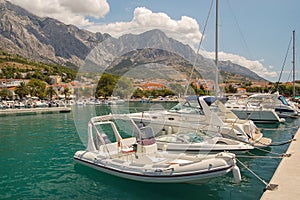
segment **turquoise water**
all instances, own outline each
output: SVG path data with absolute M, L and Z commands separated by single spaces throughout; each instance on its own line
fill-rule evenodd
M 218 178 L 204 185 L 172 184 L 156 184 L 136 182 L 115 177 L 74 163 L 73 156 L 76 151 L 84 149 L 81 139 L 85 140 L 83 135 L 86 130 L 86 121 L 95 114 L 105 114 L 113 111 L 109 108 L 105 106 L 74 108 L 71 113 L 0 117 L 0 154 L 0 199 L 132 199 L 237 199 L 249 200 L 260 199 L 265 185 L 239 164 L 242 175 L 242 182 L 239 186 L 235 184 L 231 172 L 226 176 Z M 245 164 L 254 171 L 263 179 L 268 182 L 272 176 L 280 160 L 267 158 L 238 158 Z M 290 139 L 297 129 L 293 127 L 299 126 L 299 120 L 292 120 L 278 127 L 263 126 L 265 135 L 271 137 L 276 141 Z M 281 153 L 285 151 L 288 145 L 271 147 L 270 151 Z M 270 153 L 253 152 L 263 156 L 271 155 Z M 148 105 L 141 105 L 141 109 L 149 109 Z M 116 110 L 122 110 L 122 107 L 115 107 Z M 135 106 L 131 109 L 140 109 Z

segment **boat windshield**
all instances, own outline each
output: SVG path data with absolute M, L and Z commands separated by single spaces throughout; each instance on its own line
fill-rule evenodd
M 143 145 L 150 145 L 155 143 L 156 142 L 155 140 L 154 133 L 152 127 L 146 126 L 147 127 L 142 127 L 141 126 L 139 135 L 138 139 L 138 143 L 142 144 Z
M 278 98 L 284 105 L 288 105 L 289 107 L 289 104 L 286 99 L 282 96 L 279 96 Z
M 196 99 L 194 100 L 190 100 L 183 103 L 179 103 L 175 106 L 170 109 L 169 111 L 172 112 L 182 113 L 189 114 L 204 114 L 197 100 Z

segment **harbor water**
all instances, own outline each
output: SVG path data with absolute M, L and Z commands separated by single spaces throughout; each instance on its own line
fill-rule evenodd
M 91 106 L 73 107 L 72 112 L 68 113 L 25 115 L 20 116 L 14 115 L 0 117 L 0 164 L 0 199 L 123 199 L 144 199 L 173 199 L 232 199 L 255 200 L 260 198 L 266 185 L 238 163 L 241 170 L 242 180 L 240 185 L 235 184 L 231 173 L 215 179 L 204 185 L 174 184 L 155 184 L 138 182 L 115 177 L 75 163 L 73 159 L 74 152 L 85 148 L 84 139 L 89 118 L 96 115 L 118 112 L 123 109 L 122 105 L 113 107 L 103 106 Z M 269 182 L 280 160 L 274 153 L 283 154 L 289 146 L 287 145 L 273 146 L 263 151 L 256 150 L 244 157 L 238 155 L 238 159 L 253 171 L 262 179 Z M 291 119 L 283 124 L 277 125 L 259 125 L 266 137 L 270 137 L 275 141 L 285 141 L 291 139 L 296 132 L 300 123 L 300 119 Z M 167 103 L 157 104 L 142 104 L 136 103 L 130 106 L 131 112 L 156 107 L 163 107 L 168 108 L 172 105 Z

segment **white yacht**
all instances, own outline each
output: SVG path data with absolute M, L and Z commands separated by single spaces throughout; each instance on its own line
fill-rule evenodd
M 245 142 L 255 146 L 263 147 L 271 145 L 271 139 L 263 137 L 263 135 L 253 123 L 241 123 L 238 121 L 224 121 L 220 118 L 219 114 L 211 111 L 208 105 L 203 97 L 194 96 L 190 96 L 183 102 L 178 104 L 169 110 L 151 111 L 127 114 L 137 123 L 144 123 L 146 126 L 149 125 L 154 129 L 156 135 L 170 134 L 174 134 L 182 132 L 196 131 L 199 130 L 210 136 L 220 136 Z
M 262 93 L 258 94 L 254 94 L 245 99 L 241 100 L 237 99 L 232 99 L 226 102 L 225 106 L 238 116 L 241 119 L 249 119 L 258 122 L 265 123 L 284 122 L 285 120 L 281 118 L 292 117 L 297 117 L 298 113 L 286 100 L 283 96 L 276 93 L 272 94 L 266 93 Z

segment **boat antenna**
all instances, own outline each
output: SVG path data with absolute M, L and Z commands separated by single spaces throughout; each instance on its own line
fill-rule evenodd
M 201 37 L 197 50 L 196 55 L 190 75 L 189 79 L 187 83 L 185 91 L 184 96 L 187 96 L 187 94 L 190 82 L 191 82 L 192 77 L 196 64 L 197 63 L 200 49 L 201 46 L 204 38 L 205 33 L 209 18 L 213 5 L 213 0 L 211 0 L 211 2 L 209 10 L 205 23 Z

